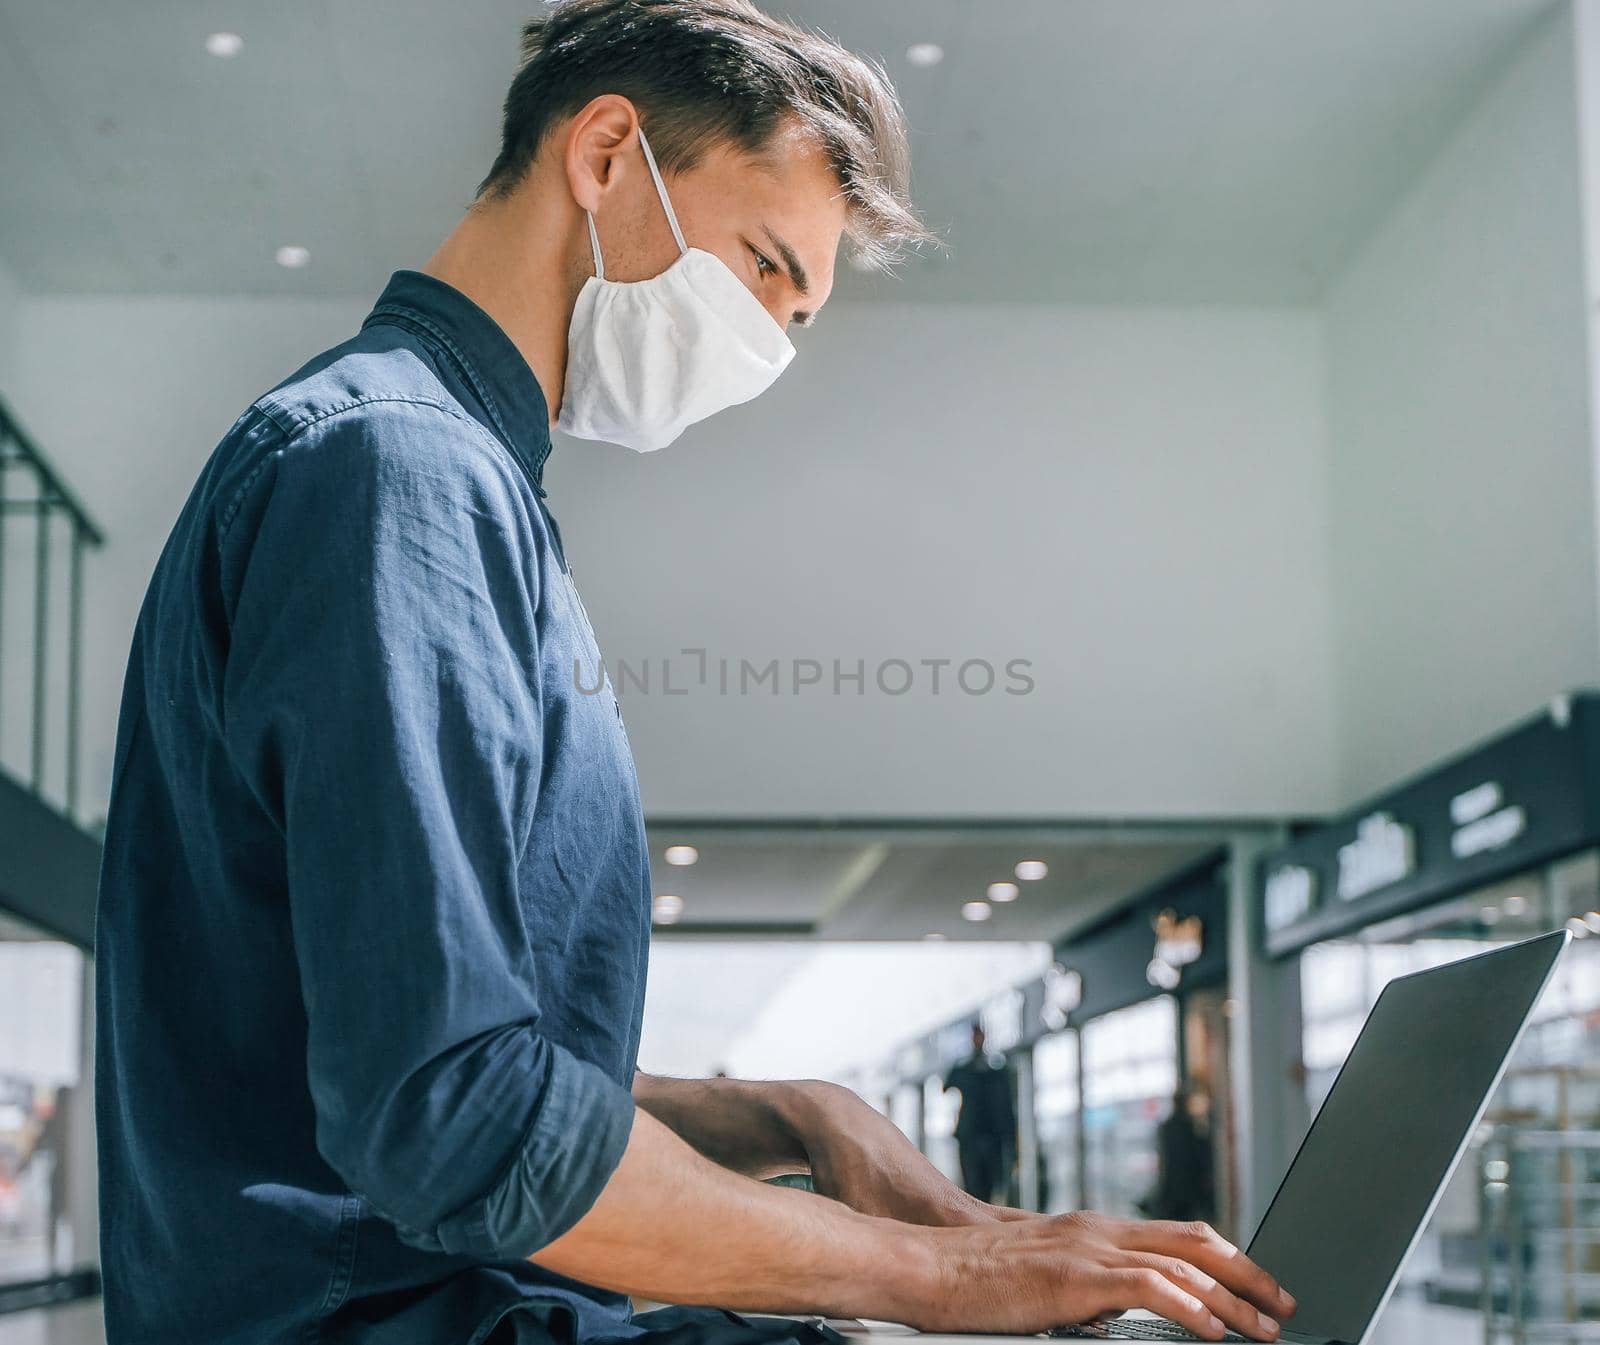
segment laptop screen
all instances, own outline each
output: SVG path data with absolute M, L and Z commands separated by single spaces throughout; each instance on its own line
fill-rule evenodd
M 1395 980 L 1381 994 L 1249 1248 L 1249 1254 L 1298 1298 L 1298 1310 L 1289 1324 L 1296 1333 L 1352 1342 L 1360 1340 L 1473 1125 L 1567 937 L 1563 931 Z

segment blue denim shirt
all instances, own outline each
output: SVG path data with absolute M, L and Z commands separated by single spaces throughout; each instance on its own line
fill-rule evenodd
M 207 461 L 162 552 L 138 618 L 124 684 L 98 906 L 96 1083 L 106 1327 L 110 1345 L 299 1342 L 478 1345 L 513 1304 L 571 1321 L 579 1338 L 632 1333 L 624 1298 L 548 1274 L 525 1259 L 582 1217 L 618 1163 L 629 1133 L 649 931 L 649 861 L 632 758 L 610 683 L 594 688 L 598 654 L 543 496 L 548 409 L 526 361 L 490 317 L 454 288 L 417 272 L 399 271 L 356 336 L 314 359 L 242 414 Z

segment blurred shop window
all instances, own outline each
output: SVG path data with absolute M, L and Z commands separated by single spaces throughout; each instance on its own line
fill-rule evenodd
M 1064 1213 L 1081 1207 L 1079 1152 L 1080 1134 L 1080 1103 L 1078 1073 L 1079 1038 L 1073 1030 L 1050 1033 L 1035 1043 L 1033 1057 L 1034 1100 L 1039 1158 L 1038 1167 L 1038 1208 L 1045 1213 Z
M 908 1084 L 897 1086 L 890 1095 L 888 1115 L 893 1122 L 914 1144 L 919 1143 L 922 1123 L 921 1110 L 922 1091 L 913 1085 Z
M 953 1182 L 960 1183 L 959 1155 L 954 1132 L 960 1104 L 959 1094 L 945 1091 L 943 1076 L 936 1074 L 925 1079 L 923 1088 L 924 1153 L 937 1169 Z
M 1178 1081 L 1178 1025 L 1176 1004 L 1171 996 L 1162 996 L 1091 1020 L 1081 1031 L 1084 1077 L 1083 1117 L 1085 1158 L 1084 1193 L 1087 1207 L 1112 1215 L 1139 1217 L 1139 1202 L 1155 1186 L 1159 1173 L 1158 1128 L 1169 1112 Z
M 75 946 L 52 939 L 13 917 L 0 913 L 0 1002 L 7 1006 L 0 1018 L 0 1284 L 37 1279 L 69 1270 L 77 1261 L 93 1259 L 76 1246 L 69 1210 L 76 1175 L 69 1155 L 83 1150 L 73 1128 L 82 1124 L 82 1107 L 74 1104 L 80 1073 L 84 956 Z

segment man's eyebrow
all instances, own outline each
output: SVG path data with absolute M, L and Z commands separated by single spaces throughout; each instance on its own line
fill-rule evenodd
M 763 230 L 778 253 L 793 285 L 799 294 L 804 295 L 809 293 L 809 278 L 797 255 L 787 242 L 777 235 L 768 227 L 764 225 Z

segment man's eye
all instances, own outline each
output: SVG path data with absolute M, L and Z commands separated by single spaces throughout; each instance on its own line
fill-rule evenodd
M 758 273 L 765 274 L 778 271 L 776 265 L 768 258 L 758 251 L 752 249 L 757 265 Z

